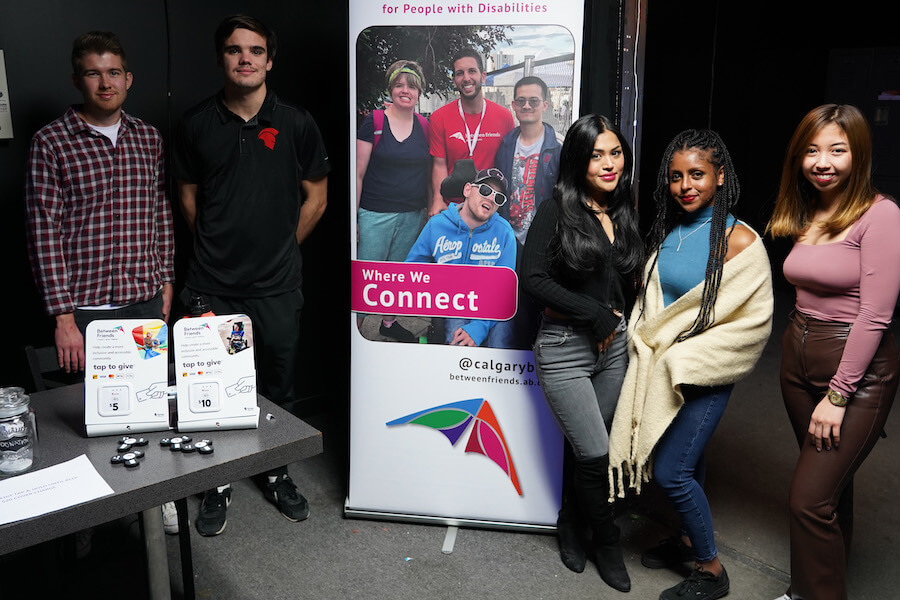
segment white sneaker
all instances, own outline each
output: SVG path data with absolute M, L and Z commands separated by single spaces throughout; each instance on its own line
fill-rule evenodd
M 774 600 L 792 600 L 792 598 L 786 594 L 783 594 L 782 596 Z
M 179 533 L 179 529 L 177 511 L 174 502 L 166 502 L 161 505 L 161 508 L 164 532 L 170 535 L 174 535 Z

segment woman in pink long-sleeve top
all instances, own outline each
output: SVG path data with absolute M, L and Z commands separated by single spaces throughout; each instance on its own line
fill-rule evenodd
M 889 328 L 900 288 L 900 209 L 891 199 L 877 193 L 871 182 L 872 148 L 869 126 L 857 107 L 845 105 L 823 105 L 808 113 L 795 131 L 788 148 L 775 210 L 766 230 L 776 236 L 791 236 L 795 243 L 783 266 L 785 276 L 796 288 L 796 307 L 782 341 L 781 385 L 784 403 L 801 449 L 790 488 L 791 586 L 781 600 L 846 600 L 846 567 L 852 532 L 853 477 L 881 434 L 898 387 L 898 351 Z

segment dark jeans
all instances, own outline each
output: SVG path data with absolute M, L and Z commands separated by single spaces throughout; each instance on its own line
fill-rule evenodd
M 76 325 L 84 336 L 87 325 L 94 320 L 107 319 L 142 319 L 163 318 L 162 308 L 163 304 L 162 293 L 158 291 L 155 296 L 148 300 L 116 309 L 92 310 L 75 309 L 73 314 Z
M 295 400 L 294 389 L 295 372 L 299 346 L 299 323 L 303 300 L 302 291 L 298 289 L 274 296 L 255 298 L 237 298 L 201 294 L 210 304 L 213 312 L 218 315 L 235 314 L 247 314 L 251 319 L 254 338 L 254 353 L 260 393 L 276 404 L 283 404 Z M 287 473 L 287 465 L 267 472 L 267 476 L 279 476 Z M 181 295 L 186 307 L 190 296 L 198 293 L 186 288 Z
M 691 541 L 696 560 L 702 562 L 710 561 L 717 556 L 711 511 L 703 487 L 705 480 L 705 466 L 704 451 L 723 415 L 734 386 L 730 384 L 717 387 L 681 386 L 684 403 L 670 426 L 661 439 L 655 451 L 653 473 L 657 482 L 664 490 L 681 517 L 683 531 Z
M 846 600 L 846 566 L 852 534 L 852 478 L 876 443 L 887 419 L 898 385 L 898 351 L 890 330 L 886 331 L 872 361 L 847 406 L 841 427 L 839 448 L 818 452 L 809 440 L 808 427 L 813 410 L 823 398 L 838 367 L 850 329 L 850 324 L 819 321 L 796 312 L 782 339 L 781 387 L 784 401 L 800 450 L 790 489 L 791 582 L 793 597 L 811 600 Z
M 214 313 L 218 315 L 235 314 L 247 314 L 252 322 L 254 341 L 254 352 L 260 392 L 274 403 L 281 405 L 295 400 L 294 389 L 294 379 L 299 347 L 299 324 L 303 298 L 300 288 L 274 296 L 255 298 L 224 297 L 201 293 L 210 304 Z M 194 291 L 186 289 L 182 295 L 185 305 Z

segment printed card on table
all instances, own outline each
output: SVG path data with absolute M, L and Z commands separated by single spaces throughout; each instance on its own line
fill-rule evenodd
M 169 426 L 167 387 L 169 336 L 168 326 L 160 319 L 130 319 L 126 320 L 99 320 L 91 322 L 86 329 L 85 404 L 85 424 L 88 436 L 95 436 L 167 430 Z
M 225 315 L 182 319 L 174 325 L 177 397 L 178 431 L 201 431 L 205 430 L 254 428 L 258 427 L 258 409 L 252 321 L 245 315 Z

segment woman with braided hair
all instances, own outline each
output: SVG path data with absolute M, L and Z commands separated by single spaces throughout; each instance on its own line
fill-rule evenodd
M 680 514 L 682 533 L 643 553 L 642 564 L 649 568 L 675 567 L 692 560 L 695 568 L 685 581 L 662 592 L 660 600 L 688 597 L 695 600 L 718 599 L 729 592 L 728 576 L 717 555 L 711 512 L 703 488 L 705 476 L 704 450 L 724 412 L 735 382 L 752 370 L 771 331 L 773 303 L 769 262 L 760 236 L 730 214 L 739 199 L 740 187 L 728 150 L 718 134 L 709 130 L 687 130 L 676 136 L 669 145 L 659 170 L 654 197 L 657 212 L 649 235 L 648 262 L 644 272 L 643 287 L 629 322 L 629 365 L 612 428 L 610 444 L 610 477 L 616 479 L 622 496 L 625 471 L 637 492 L 652 474 Z

